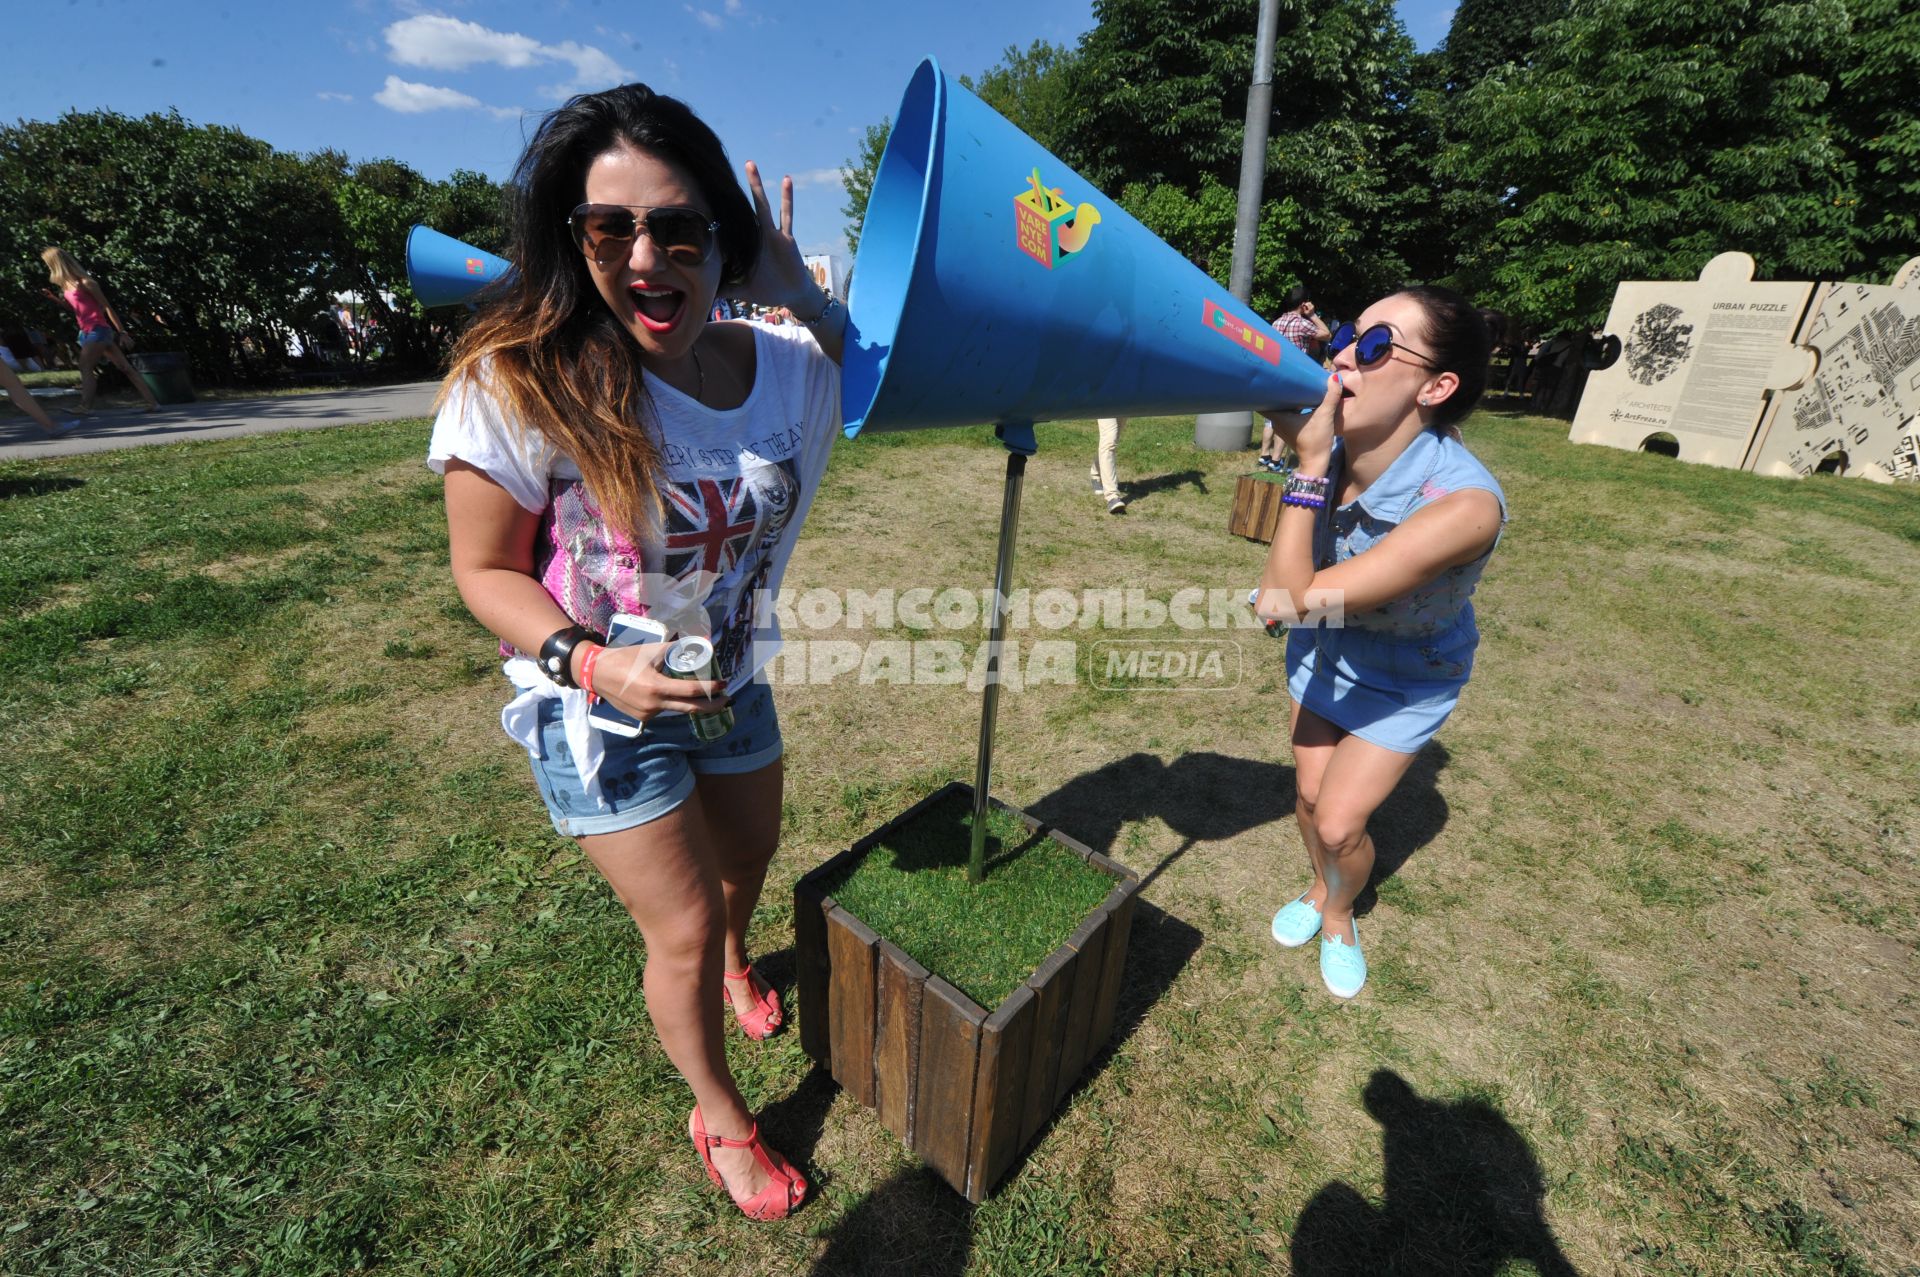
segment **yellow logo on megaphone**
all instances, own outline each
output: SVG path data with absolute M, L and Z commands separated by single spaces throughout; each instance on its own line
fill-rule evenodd
M 1016 239 L 1018 247 L 1050 270 L 1057 263 L 1078 256 L 1085 248 L 1102 215 L 1091 203 L 1081 202 L 1076 209 L 1073 203 L 1063 198 L 1061 188 L 1046 188 L 1036 167 L 1028 178 L 1029 188 L 1014 198 L 1016 213 Z

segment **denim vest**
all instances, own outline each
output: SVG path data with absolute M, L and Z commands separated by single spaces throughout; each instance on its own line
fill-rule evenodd
M 1370 649 L 1407 675 L 1442 680 L 1466 678 L 1479 637 L 1470 598 L 1494 547 L 1470 563 L 1451 567 L 1414 591 L 1374 608 L 1345 614 L 1341 645 L 1360 658 Z M 1501 502 L 1502 531 L 1507 518 L 1506 499 L 1497 481 L 1457 438 L 1432 429 L 1423 431 L 1374 483 L 1352 501 L 1328 510 L 1315 530 L 1314 551 L 1316 568 L 1325 568 L 1366 551 L 1427 504 L 1462 488 L 1487 489 Z M 1333 461 L 1334 491 L 1340 487 L 1345 463 L 1344 441 L 1336 441 Z

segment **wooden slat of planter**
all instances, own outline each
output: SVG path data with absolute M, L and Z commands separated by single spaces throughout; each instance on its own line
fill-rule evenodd
M 1103 904 L 1066 942 L 1078 953 L 1061 1051 L 1061 1059 L 1054 1095 L 1056 1106 L 1077 1081 L 1094 1047 L 1089 1038 L 1099 987 L 1102 961 L 1105 953 L 1108 914 Z
M 1089 1031 L 1090 1056 L 1097 1055 L 1106 1045 L 1113 1030 L 1138 887 L 1138 879 L 1130 877 L 1112 892 L 1103 906 L 1109 913 L 1108 944 L 1103 957 L 1094 1018 Z
M 965 1192 L 977 1062 L 984 1012 L 970 999 L 938 976 L 928 977 L 924 987 L 913 1150 L 959 1191 Z
M 835 906 L 826 915 L 827 945 L 831 963 L 831 986 L 828 997 L 833 1078 L 861 1105 L 873 1107 L 873 1063 L 875 1008 L 875 934 L 846 910 Z
M 1027 983 L 1036 995 L 1034 1030 L 1020 1145 L 1028 1144 L 1052 1115 L 1068 1009 L 1079 954 L 1064 945 L 1046 958 Z
M 1031 988 L 1022 984 L 986 1021 L 982 1029 L 973 1103 L 973 1119 L 969 1145 L 966 1197 L 976 1205 L 982 1202 L 1020 1152 L 1037 1001 Z
M 808 875 L 795 885 L 794 920 L 797 988 L 800 1038 L 803 1050 L 820 1067 L 831 1069 L 831 1049 L 829 995 L 830 969 L 825 917 L 828 900 Z
M 912 1147 L 916 1080 L 918 1076 L 923 990 L 930 972 L 890 942 L 881 939 L 878 948 L 875 1042 L 873 1060 L 875 1105 L 882 1123 Z

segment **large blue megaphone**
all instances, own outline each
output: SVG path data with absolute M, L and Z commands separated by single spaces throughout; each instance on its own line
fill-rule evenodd
M 409 282 L 421 305 L 428 308 L 467 303 L 488 284 L 511 269 L 510 262 L 419 224 L 410 229 L 406 247 Z
M 955 84 L 930 57 L 919 65 L 905 93 L 871 190 L 853 274 L 850 341 L 841 378 L 846 432 L 975 423 L 1019 425 L 1064 417 L 1147 415 L 1307 406 L 1323 397 L 1327 373 L 1220 285 L 966 89 Z

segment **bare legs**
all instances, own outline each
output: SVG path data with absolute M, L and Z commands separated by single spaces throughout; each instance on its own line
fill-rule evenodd
M 744 970 L 750 961 L 744 938 L 762 891 L 767 870 L 778 844 L 784 765 L 778 760 L 764 769 L 747 774 L 711 774 L 699 777 L 698 789 L 710 812 L 736 813 L 729 822 L 714 821 L 715 850 L 725 901 L 726 927 L 723 970 L 733 972 Z M 756 972 L 751 982 L 726 980 L 725 989 L 737 1013 L 746 1014 L 755 1007 L 756 987 L 766 988 Z
M 12 405 L 31 419 L 48 435 L 58 435 L 63 432 L 31 395 L 25 386 L 5 363 L 0 362 L 0 387 L 4 389 Z
M 756 1121 L 734 1082 L 725 1058 L 722 994 L 722 963 L 745 963 L 744 933 L 777 841 L 782 773 L 778 762 L 753 774 L 699 777 L 694 795 L 668 815 L 630 830 L 579 838 L 581 847 L 603 874 L 640 929 L 648 953 L 643 982 L 648 1012 L 665 1053 L 691 1086 L 708 1132 L 731 1139 L 747 1139 Z M 710 1156 L 733 1190 L 742 1198 L 759 1192 L 769 1181 L 749 1150 L 715 1148 Z
M 1389 750 L 1360 739 L 1295 703 L 1292 707 L 1292 743 L 1296 766 L 1296 818 L 1315 874 L 1306 898 L 1321 910 L 1323 931 L 1350 944 L 1355 940 L 1352 925 L 1354 902 L 1367 883 L 1375 858 L 1374 845 L 1366 830 L 1366 822 L 1404 776 L 1416 755 Z
M 158 401 L 116 343 L 110 342 L 95 342 L 81 345 L 79 357 L 79 369 L 82 378 L 81 393 L 81 408 L 83 413 L 91 411 L 96 388 L 99 364 L 104 359 L 110 361 L 125 374 L 129 381 L 145 402 L 147 411 L 159 408 Z

